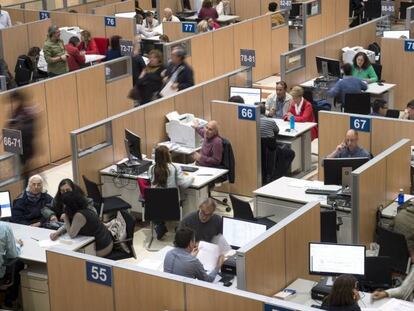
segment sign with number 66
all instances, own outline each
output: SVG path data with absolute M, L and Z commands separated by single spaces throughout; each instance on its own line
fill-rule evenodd
M 238 109 L 238 115 L 239 119 L 249 120 L 254 121 L 256 120 L 256 108 L 254 107 L 239 106 Z
M 87 280 L 95 283 L 105 285 L 111 287 L 112 285 L 112 268 L 109 266 L 92 262 L 87 261 L 86 264 L 86 270 Z

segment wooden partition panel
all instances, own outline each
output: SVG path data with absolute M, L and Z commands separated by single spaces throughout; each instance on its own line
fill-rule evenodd
M 182 6 L 181 1 L 173 0 L 160 0 L 160 9 L 161 15 L 165 8 L 171 8 L 171 9 L 174 13 L 182 11 Z
M 308 44 L 316 41 L 321 39 L 323 36 L 324 31 L 323 30 L 323 18 L 321 14 L 313 16 L 311 16 L 307 17 L 305 26 L 306 28 L 306 44 Z
M 410 143 L 406 143 L 406 144 L 397 150 L 387 157 L 386 161 L 386 199 L 389 203 L 396 198 L 396 196 L 400 189 L 404 189 L 404 193 L 410 193 L 411 175 L 410 169 L 411 153 L 411 148 Z
M 104 16 L 99 16 L 87 14 L 76 14 L 78 18 L 78 25 L 81 29 L 85 29 L 90 31 L 92 37 L 106 37 L 106 32 L 104 22 Z
M 16 23 L 24 23 L 25 21 L 24 14 L 24 10 L 20 9 L 12 8 L 7 8 L 7 12 L 8 12 L 11 19 L 13 25 L 16 25 Z
M 238 0 L 234 0 L 234 3 L 235 11 L 240 18 L 244 20 L 245 19 L 256 17 L 260 15 L 261 13 L 261 5 L 260 1 L 250 1 Z
M 412 69 L 414 65 L 414 54 L 409 52 L 404 52 L 404 40 L 402 39 L 381 38 L 381 59 L 382 67 L 382 78 L 391 83 L 396 84 L 394 95 L 394 109 L 404 110 L 408 102 L 414 98 L 414 89 L 412 86 Z
M 252 24 L 253 30 L 253 45 L 256 55 L 256 65 L 253 69 L 253 81 L 263 79 L 271 75 L 272 73 L 270 62 L 271 58 L 271 15 L 265 15 L 253 20 Z
M 239 67 L 239 63 L 235 64 L 234 51 L 234 38 L 233 27 L 225 27 L 213 32 L 213 48 L 214 70 L 214 76 L 220 76 L 235 69 Z M 239 61 L 238 57 L 236 61 Z
M 344 37 L 343 35 L 339 35 L 325 40 L 325 48 L 324 46 L 325 51 L 324 56 L 342 61 L 342 49 L 344 46 Z
M 115 5 L 104 5 L 106 6 L 96 7 L 94 10 L 94 14 L 98 15 L 113 16 L 114 16 L 116 12 L 115 9 Z
M 245 254 L 245 266 L 246 290 L 252 292 L 268 296 L 274 295 L 274 294 L 287 285 L 286 272 L 285 252 L 288 246 L 285 243 L 285 229 L 283 228 Z M 291 248 L 293 245 L 289 245 Z
M 132 109 L 134 105 L 132 100 L 127 97 L 127 93 L 128 94 L 132 87 L 132 76 L 127 77 L 106 83 L 106 94 L 108 117 Z
M 194 73 L 194 79 L 196 84 L 214 78 L 214 61 L 212 56 L 213 54 L 213 35 L 211 31 L 202 35 L 196 36 L 192 38 L 191 43 L 191 55 L 192 67 L 196 69 Z
M 169 97 L 147 106 L 145 106 L 145 122 L 146 136 L 147 140 L 146 143 L 146 149 L 147 155 L 151 155 L 152 149 L 160 142 L 168 140 L 168 138 L 165 127 L 166 119 L 165 115 L 170 112 L 174 110 L 174 98 Z
M 194 114 L 194 116 L 202 118 L 204 117 L 203 101 L 201 100 L 203 95 L 203 91 L 202 87 L 195 87 L 178 94 L 174 98 L 174 110 L 181 114 L 184 113 L 190 113 Z
M 134 1 L 130 0 L 130 1 L 119 2 L 115 4 L 115 13 L 131 12 L 135 11 L 135 5 Z
M 374 42 L 378 42 L 378 38 L 376 36 L 376 23 L 370 23 L 372 24 L 368 24 L 363 27 L 360 28 L 360 42 L 357 44 L 364 47 L 368 47 L 368 45 Z
M 257 189 L 261 183 L 260 176 L 260 167 L 261 163 L 260 154 L 260 136 L 257 121 L 242 120 L 238 118 L 238 104 L 230 104 L 218 103 L 213 101 L 211 108 L 211 117 L 218 122 L 219 130 L 221 136 L 229 140 L 231 143 L 235 158 L 235 183 L 230 185 L 230 192 L 242 195 L 250 196 L 253 190 Z M 257 115 L 258 118 L 258 110 Z
M 27 25 L 22 24 L 24 25 L 20 25 L 8 28 L 2 29 L 0 31 L 0 37 L 2 44 L 1 48 L 3 51 L 3 58 L 12 72 L 14 69 L 18 55 L 26 54 L 29 48 L 27 38 L 28 35 L 27 30 Z M 20 40 L 16 40 L 16 38 L 23 38 Z
M 325 54 L 325 46 L 324 41 L 321 41 L 310 46 L 305 50 L 306 56 L 306 69 L 305 81 L 315 78 L 318 74 L 316 64 L 316 56 L 324 56 Z
M 203 85 L 203 114 L 205 120 L 211 120 L 211 100 L 228 100 L 229 96 L 229 80 L 228 76 L 223 78 Z
M 0 191 L 9 191 L 12 200 L 16 199 L 22 192 L 25 186 L 24 184 L 23 186 L 23 181 L 21 180 L 18 181 L 13 183 L 6 186 L 2 188 L 0 188 Z
M 287 84 L 289 90 L 290 89 L 294 86 L 298 85 L 306 81 L 306 68 L 303 68 L 296 70 L 293 72 L 287 74 L 284 80 Z
M 276 74 L 280 73 L 280 54 L 287 52 L 289 49 L 289 27 L 279 27 L 271 30 L 271 70 L 272 74 Z
M 72 75 L 66 75 L 56 78 L 50 79 L 45 82 L 47 105 L 48 121 L 50 144 L 51 161 L 56 161 L 70 155 L 70 141 L 68 133 L 73 130 L 79 128 L 80 123 L 78 118 L 79 114 L 77 99 L 76 84 L 76 77 L 73 73 Z
M 112 121 L 112 131 L 114 154 L 114 160 L 118 161 L 126 157 L 125 145 L 124 143 L 125 133 L 124 129 L 128 129 L 139 136 L 140 136 L 141 140 L 141 146 L 146 146 L 146 137 L 145 120 L 145 116 L 144 109 L 140 109 L 128 114 L 123 116 Z M 151 155 L 147 153 L 147 158 Z
M 305 213 L 300 217 L 291 222 L 285 229 L 285 238 L 286 284 L 289 284 L 298 278 L 318 280 L 318 277 L 312 276 L 309 273 L 308 265 L 309 257 L 309 242 L 320 242 L 320 206 L 318 203 L 316 208 L 315 207 Z
M 46 39 L 47 35 L 48 28 L 52 25 L 52 23 L 51 19 L 47 19 L 45 20 L 39 21 L 27 24 L 28 34 L 28 48 L 36 46 L 42 48 Z M 16 54 L 16 56 L 20 55 L 21 54 Z
M 51 12 L 51 18 L 53 22 L 53 24 L 55 24 L 59 27 L 67 27 L 78 26 L 78 14 L 71 13 L 67 12 Z M 83 28 L 79 26 L 82 30 Z
M 106 37 L 109 38 L 114 35 L 120 35 L 123 39 L 133 40 L 135 35 L 135 19 L 129 18 L 116 17 L 116 27 L 105 27 L 106 33 Z M 103 24 L 103 19 L 102 22 Z
M 33 22 L 39 20 L 39 11 L 31 10 L 24 10 L 25 22 L 26 23 Z
M 115 310 L 120 311 L 138 310 L 140 309 L 148 311 L 171 310 L 185 310 L 185 283 L 163 277 L 147 274 L 142 272 L 134 271 L 118 267 L 114 267 L 114 281 L 116 285 L 115 296 Z M 137 301 L 141 307 L 137 307 Z
M 263 304 L 262 302 L 247 298 L 240 295 L 236 295 L 191 284 L 186 284 L 185 289 L 186 311 L 208 311 L 212 310 L 221 311 L 235 310 L 242 311 L 263 311 Z
M 113 288 L 86 281 L 86 275 L 85 260 L 83 259 L 72 257 L 47 251 L 46 253 L 47 259 L 47 263 L 49 290 L 50 304 L 51 310 L 69 311 L 70 310 L 83 310 L 87 305 L 90 310 L 113 311 L 114 305 Z
M 331 14 L 330 12 L 326 13 L 329 15 L 334 15 L 335 17 L 335 33 L 342 31 L 349 28 L 349 1 L 343 0 L 336 0 L 335 14 Z M 325 0 L 323 5 L 325 5 L 326 1 Z
M 247 21 L 241 22 L 234 25 L 233 33 L 234 37 L 234 60 L 235 68 L 240 68 L 240 49 L 254 49 L 253 40 L 253 22 L 250 20 Z
M 168 36 L 171 42 L 185 38 L 194 35 L 193 33 L 188 33 L 182 32 L 182 23 L 180 22 L 163 22 L 163 34 Z
M 9 100 L 9 95 L 10 94 L 2 92 L 4 93 L 0 93 L 0 127 L 2 128 L 6 127 L 8 118 L 11 118 L 12 109 L 12 105 L 10 99 Z M 0 146 L 0 155 L 4 150 L 3 143 L 1 143 Z

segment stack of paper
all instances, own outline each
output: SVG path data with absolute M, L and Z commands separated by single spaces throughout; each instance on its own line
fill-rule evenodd
M 198 252 L 197 257 L 203 265 L 204 269 L 209 273 L 215 269 L 217 265 L 218 259 L 220 255 L 220 250 L 219 246 L 214 244 L 202 241 L 200 241 L 198 247 L 199 251 Z

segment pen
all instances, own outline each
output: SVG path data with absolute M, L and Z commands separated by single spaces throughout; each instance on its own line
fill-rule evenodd
M 196 176 L 213 176 L 213 174 L 196 174 Z
M 38 242 L 40 240 L 33 237 L 30 238 Z

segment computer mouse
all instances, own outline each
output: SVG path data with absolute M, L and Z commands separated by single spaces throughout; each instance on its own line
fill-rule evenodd
M 378 82 L 376 83 L 380 86 L 381 86 L 385 85 L 381 82 Z
M 228 287 L 232 285 L 232 282 L 228 281 L 226 282 L 225 282 L 222 284 L 226 287 Z

